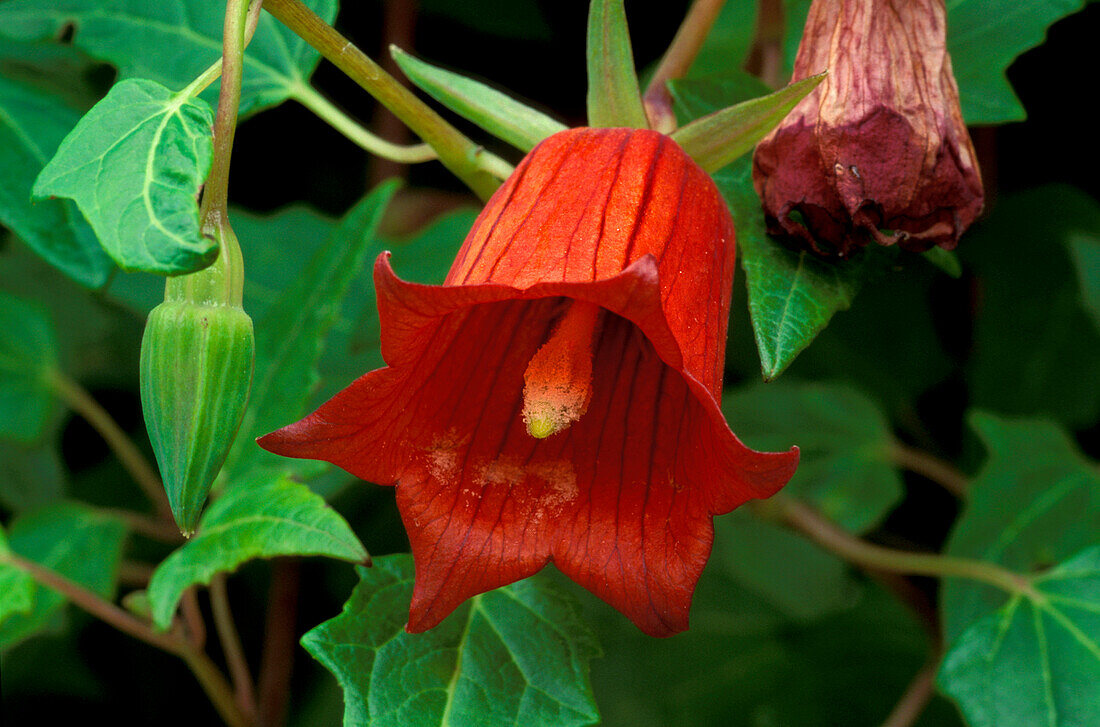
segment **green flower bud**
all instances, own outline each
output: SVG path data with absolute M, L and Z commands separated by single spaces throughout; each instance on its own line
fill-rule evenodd
M 150 313 L 142 341 L 140 364 L 140 388 L 144 417 L 174 517 L 182 533 L 188 537 L 195 531 L 206 497 L 227 456 L 245 412 L 254 365 L 254 336 L 252 322 L 241 306 L 243 279 L 239 246 L 227 223 L 211 233 L 220 236 L 221 250 L 214 264 L 200 272 L 168 279 L 165 300 Z

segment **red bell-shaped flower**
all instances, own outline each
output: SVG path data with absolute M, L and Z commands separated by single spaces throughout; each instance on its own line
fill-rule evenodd
M 397 279 L 385 253 L 376 263 L 375 278 L 386 368 L 367 373 L 304 420 L 261 438 L 261 445 L 278 454 L 327 460 L 368 481 L 397 487 L 397 502 L 410 538 L 417 571 L 407 630 L 415 632 L 433 627 L 468 597 L 531 576 L 549 562 L 632 619 L 645 632 L 662 637 L 686 629 L 692 592 L 712 546 L 713 516 L 774 493 L 788 481 L 797 464 L 797 450 L 772 455 L 749 450 L 730 431 L 719 408 L 728 313 L 734 269 L 734 231 L 728 210 L 712 180 L 669 137 L 645 130 L 581 128 L 555 133 L 530 153 L 478 217 L 442 286 L 416 285 Z

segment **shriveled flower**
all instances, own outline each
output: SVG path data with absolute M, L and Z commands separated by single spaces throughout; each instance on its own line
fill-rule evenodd
M 367 373 L 304 420 L 261 438 L 261 445 L 278 454 L 327 460 L 368 481 L 397 487 L 397 503 L 410 538 L 417 571 L 407 630 L 414 632 L 432 628 L 468 597 L 532 575 L 552 560 L 564 573 L 624 613 L 647 633 L 664 636 L 686 629 L 692 592 L 711 549 L 714 516 L 775 492 L 792 476 L 798 452 L 757 453 L 740 444 L 718 407 L 734 261 L 734 231 L 728 211 L 711 179 L 670 139 L 653 131 L 581 128 L 555 133 L 528 155 L 479 216 L 442 286 L 416 285 L 397 279 L 385 253 L 376 263 L 375 276 L 386 368 Z
M 947 50 L 944 0 L 813 0 L 794 67 L 795 81 L 827 69 L 830 75 L 757 146 L 752 174 L 772 233 L 801 239 L 819 253 L 847 254 L 870 241 L 921 251 L 937 245 L 950 250 L 983 209 L 983 190 L 973 146 L 962 119 L 957 88 Z

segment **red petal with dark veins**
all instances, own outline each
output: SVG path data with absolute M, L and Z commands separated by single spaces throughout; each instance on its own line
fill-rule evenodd
M 304 420 L 261 438 L 260 445 L 282 455 L 325 459 L 370 482 L 397 485 L 397 500 L 416 561 L 416 576 L 408 630 L 430 629 L 468 597 L 531 575 L 549 562 L 627 615 L 645 632 L 662 636 L 686 629 L 691 594 L 711 548 L 713 516 L 777 491 L 795 471 L 798 450 L 769 455 L 745 448 L 725 423 L 718 402 L 733 256 L 729 215 L 712 182 L 676 145 L 654 132 L 580 129 L 555 135 L 530 154 L 478 218 L 444 286 L 408 284 L 395 276 L 384 253 L 376 263 L 375 276 L 386 368 L 367 373 Z M 572 300 L 593 303 L 606 311 L 593 347 L 591 402 L 580 420 L 543 440 L 530 436 L 521 416 L 525 369 Z

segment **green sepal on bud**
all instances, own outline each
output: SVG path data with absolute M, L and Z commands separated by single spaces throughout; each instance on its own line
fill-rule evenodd
M 188 537 L 196 530 L 204 503 L 232 445 L 246 409 L 254 366 L 254 335 L 252 322 L 241 306 L 243 278 L 239 246 L 228 224 L 223 222 L 209 233 L 219 236 L 220 254 L 214 264 L 200 272 L 168 279 L 165 300 L 150 313 L 143 337 L 140 361 L 140 388 L 144 417 L 174 518 L 182 533 Z

